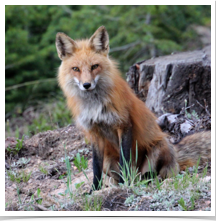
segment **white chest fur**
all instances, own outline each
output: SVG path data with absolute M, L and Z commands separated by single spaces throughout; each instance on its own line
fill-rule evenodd
M 82 110 L 80 114 L 77 119 L 78 123 L 86 129 L 91 129 L 95 124 L 100 125 L 107 125 L 107 127 L 114 126 L 112 125 L 116 125 L 120 122 L 120 118 L 117 112 L 109 109 L 105 104 L 97 102 L 88 102 L 84 104 L 83 105 Z

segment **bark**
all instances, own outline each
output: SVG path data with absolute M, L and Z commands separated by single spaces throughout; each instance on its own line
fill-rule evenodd
M 127 82 L 141 100 L 145 102 L 148 108 L 158 116 L 168 112 L 168 113 L 179 114 L 186 106 L 188 112 L 196 111 L 194 112 L 199 115 L 209 115 L 211 110 L 211 46 L 207 46 L 202 50 L 198 50 L 190 52 L 186 52 L 164 56 L 140 62 L 132 66 L 127 73 Z

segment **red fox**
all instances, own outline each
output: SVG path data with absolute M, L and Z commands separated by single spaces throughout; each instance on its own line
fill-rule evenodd
M 89 40 L 77 40 L 75 41 L 63 33 L 57 33 L 56 40 L 56 46 L 59 58 L 62 60 L 58 73 L 58 82 L 66 97 L 68 106 L 71 111 L 76 123 L 84 132 L 89 141 L 91 141 L 93 149 L 93 186 L 96 190 L 100 188 L 99 182 L 102 176 L 102 171 L 112 177 L 120 183 L 124 182 L 120 175 L 123 164 L 123 156 L 128 163 L 130 159 L 130 154 L 132 151 L 132 161 L 135 162 L 136 146 L 138 150 L 138 156 L 136 165 L 140 173 L 144 174 L 149 171 L 149 163 L 150 161 L 151 170 L 156 172 L 164 178 L 176 174 L 181 170 L 189 166 L 195 165 L 201 155 L 201 162 L 210 157 L 211 147 L 211 135 L 209 131 L 189 136 L 182 140 L 178 145 L 174 146 L 168 143 L 166 136 L 161 130 L 156 122 L 156 118 L 152 112 L 148 109 L 142 101 L 138 99 L 132 90 L 122 78 L 117 66 L 116 62 L 109 57 L 109 36 L 104 26 L 100 26 Z

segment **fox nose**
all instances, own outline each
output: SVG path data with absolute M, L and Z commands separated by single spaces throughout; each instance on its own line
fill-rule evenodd
M 84 83 L 83 86 L 86 90 L 87 89 L 91 87 L 91 83 Z

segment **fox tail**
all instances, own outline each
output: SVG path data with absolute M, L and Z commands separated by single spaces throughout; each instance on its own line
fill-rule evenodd
M 205 132 L 200 132 L 190 135 L 186 137 L 181 141 L 177 144 L 176 143 L 175 147 L 177 154 L 177 161 L 181 170 L 185 170 L 188 166 L 189 167 L 193 166 L 197 164 L 198 160 L 200 160 L 199 164 L 202 164 L 206 162 L 211 159 L 211 131 L 203 131 Z

